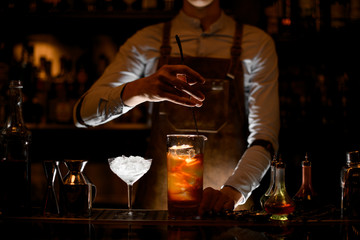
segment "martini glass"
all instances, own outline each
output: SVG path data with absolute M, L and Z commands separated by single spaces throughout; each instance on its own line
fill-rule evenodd
M 143 176 L 150 168 L 153 159 L 145 159 L 141 157 L 137 156 L 133 156 L 127 157 L 123 155 L 123 156 L 108 159 L 109 165 L 111 170 L 121 179 L 127 184 L 128 192 L 128 211 L 122 214 L 126 217 L 131 217 L 135 214 L 132 210 L 132 200 L 133 184 Z

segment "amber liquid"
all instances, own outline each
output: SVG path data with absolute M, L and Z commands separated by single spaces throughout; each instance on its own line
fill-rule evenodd
M 266 204 L 265 207 L 266 212 L 271 213 L 269 214 L 280 215 L 287 215 L 295 211 L 295 206 L 291 204 L 273 204 L 275 205 L 270 204 Z
M 167 157 L 168 165 L 168 211 L 170 217 L 183 216 L 196 216 L 198 212 L 198 208 L 201 202 L 203 187 L 203 154 L 198 154 L 191 158 L 187 155 L 179 155 L 168 153 Z

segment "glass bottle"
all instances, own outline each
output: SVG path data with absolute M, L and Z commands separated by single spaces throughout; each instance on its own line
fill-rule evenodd
M 339 29 L 345 27 L 347 18 L 347 1 L 341 0 L 331 0 L 330 3 L 330 23 L 331 27 L 335 29 Z
M 276 169 L 277 157 L 275 154 L 271 162 L 270 169 L 270 183 L 268 188 L 266 192 L 261 196 L 260 201 L 261 206 L 263 210 L 265 210 L 264 207 L 265 202 L 270 198 L 271 194 L 273 194 L 275 186 L 275 177 Z
M 69 81 L 68 78 L 69 77 L 68 68 L 69 61 L 64 57 L 60 57 L 60 73 L 53 79 L 49 93 L 48 101 L 49 107 L 48 122 L 54 122 L 62 124 L 68 124 L 72 122 L 72 114 L 73 104 L 70 100 L 67 85 Z
M 296 206 L 296 210 L 301 212 L 311 210 L 316 208 L 316 201 L 317 195 L 312 185 L 311 164 L 311 163 L 308 157 L 307 153 L 306 153 L 304 161 L 302 161 L 302 184 L 297 192 L 293 198 L 295 202 Z
M 295 210 L 295 203 L 288 194 L 286 190 L 285 181 L 285 164 L 279 156 L 279 161 L 276 165 L 275 182 L 275 188 L 273 193 L 268 200 L 264 203 L 265 211 L 273 216 L 269 217 L 273 220 L 279 220 L 283 221 L 288 220 L 287 216 Z
M 341 175 L 341 217 L 351 219 L 360 219 L 360 203 L 359 205 L 360 199 L 360 152 L 358 151 L 347 152 L 347 160 L 346 165 L 342 168 Z
M 10 82 L 8 94 L 9 98 L 9 110 L 7 120 L 1 131 L 0 140 L 0 209 L 2 214 L 11 215 L 29 215 L 31 212 L 31 192 L 31 169 L 29 151 L 31 140 L 31 133 L 25 126 L 22 113 L 22 82 L 18 80 L 12 80 Z

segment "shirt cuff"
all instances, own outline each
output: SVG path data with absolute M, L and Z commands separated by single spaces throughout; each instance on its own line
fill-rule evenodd
M 132 109 L 134 107 L 132 107 L 125 105 L 122 99 L 123 92 L 127 84 L 126 82 L 122 87 L 120 91 L 120 101 L 122 106 L 122 110 L 124 114 L 125 113 Z
M 240 192 L 243 195 L 235 205 L 236 206 L 244 204 L 250 196 L 253 190 L 254 190 L 259 186 L 262 179 L 269 168 L 271 160 L 268 151 L 261 146 L 255 145 L 246 150 L 237 165 L 233 173 L 224 184 L 232 187 Z
M 109 96 L 108 103 L 107 102 L 108 106 L 107 105 L 108 110 L 107 115 L 108 113 L 108 118 L 112 118 L 114 116 L 118 116 L 126 113 L 133 108 L 124 104 L 121 97 L 123 91 L 126 86 L 126 84 L 125 84 L 118 88 L 114 88 L 111 92 Z

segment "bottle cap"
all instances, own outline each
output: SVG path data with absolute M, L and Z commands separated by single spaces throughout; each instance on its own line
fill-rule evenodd
M 308 154 L 306 151 L 305 158 L 302 162 L 302 166 L 306 166 L 310 167 L 311 165 L 311 163 L 308 156 Z
M 281 155 L 280 154 L 276 165 L 277 168 L 285 168 L 285 162 L 283 160 Z

